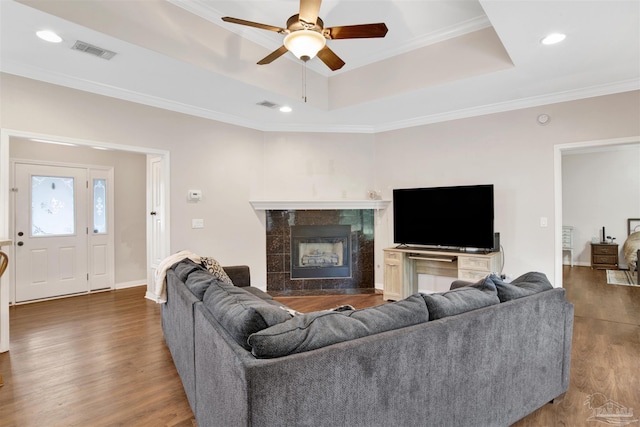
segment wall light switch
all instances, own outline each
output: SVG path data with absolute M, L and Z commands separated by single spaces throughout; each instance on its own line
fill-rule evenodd
M 548 225 L 548 218 L 546 217 L 540 217 L 540 227 L 547 227 Z
M 199 229 L 204 228 L 204 219 L 192 219 L 192 229 Z

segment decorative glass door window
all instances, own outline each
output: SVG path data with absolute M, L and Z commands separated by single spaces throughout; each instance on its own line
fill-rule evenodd
M 106 199 L 106 179 L 93 179 L 93 232 L 99 234 L 103 234 L 107 232 Z
M 42 176 L 31 176 L 31 204 L 32 208 L 31 217 L 31 235 L 35 237 L 46 236 L 56 236 L 71 235 L 75 234 L 74 177 Z

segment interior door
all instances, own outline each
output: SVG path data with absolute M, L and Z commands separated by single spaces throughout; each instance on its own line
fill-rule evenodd
M 15 245 L 16 278 L 16 302 L 20 302 L 84 292 L 88 292 L 87 249 L 87 170 L 81 168 L 15 163 L 16 208 Z
M 156 156 L 147 156 L 147 205 L 149 212 L 149 218 L 147 224 L 147 254 L 148 262 L 147 289 L 153 289 L 154 283 L 155 272 L 161 262 L 167 255 L 168 248 L 166 243 L 167 223 L 167 215 L 165 201 L 164 173 L 163 158 Z

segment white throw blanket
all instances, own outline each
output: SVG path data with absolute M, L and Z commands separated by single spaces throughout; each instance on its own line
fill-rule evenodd
M 167 257 L 160 262 L 155 272 L 155 282 L 152 284 L 148 284 L 148 286 L 145 298 L 149 299 L 159 304 L 166 303 L 167 299 L 166 290 L 166 273 L 168 269 L 176 263 L 184 259 L 188 258 L 197 263 L 201 263 L 201 257 L 193 252 L 187 250 L 183 250 Z

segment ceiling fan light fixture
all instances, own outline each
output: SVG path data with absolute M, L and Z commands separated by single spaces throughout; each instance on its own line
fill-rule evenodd
M 318 32 L 312 30 L 306 30 L 293 31 L 284 38 L 284 46 L 298 58 L 304 61 L 314 58 L 317 54 L 326 44 L 326 40 L 324 36 Z

